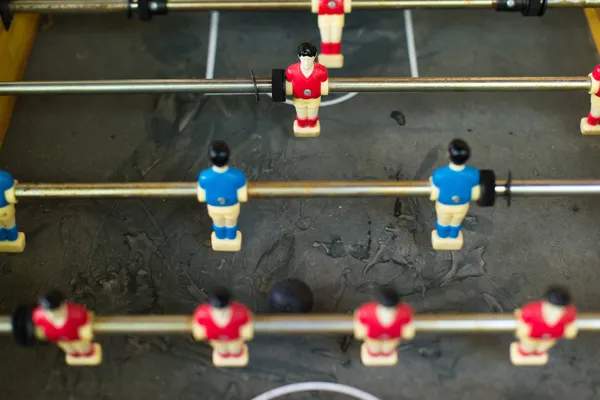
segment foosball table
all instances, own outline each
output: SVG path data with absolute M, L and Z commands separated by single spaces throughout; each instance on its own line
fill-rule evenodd
M 447 399 L 595 399 L 600 395 L 596 382 L 600 300 L 595 285 L 600 261 L 597 199 L 600 194 L 600 72 L 594 40 L 600 44 L 599 0 L 555 0 L 255 1 L 1 0 L 0 71 L 0 134 L 7 133 L 0 154 L 0 344 L 2 398 L 267 399 L 282 398 Z

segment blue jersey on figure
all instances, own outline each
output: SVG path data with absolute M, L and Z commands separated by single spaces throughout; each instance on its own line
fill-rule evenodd
M 433 197 L 436 201 L 436 228 L 432 233 L 432 245 L 435 250 L 459 250 L 463 244 L 463 240 L 460 230 L 464 219 L 468 211 L 470 203 L 473 199 L 473 191 L 480 185 L 480 173 L 478 169 L 465 165 L 470 156 L 470 149 L 467 143 L 459 139 L 453 139 L 448 147 L 449 166 L 437 169 L 431 177 L 432 184 L 437 191 L 437 195 Z
M 201 172 L 198 179 L 198 184 L 206 193 L 206 203 L 211 206 L 224 207 L 236 205 L 239 201 L 237 191 L 246 185 L 246 178 L 244 173 L 240 170 L 226 166 L 207 169 Z M 224 171 L 218 171 L 221 167 Z
M 13 210 L 9 210 L 2 213 L 2 228 L 0 228 L 0 243 L 3 243 L 3 246 L 10 242 L 10 248 L 2 248 L 2 251 L 7 252 L 9 251 L 14 252 L 19 252 L 23 250 L 24 244 L 24 239 L 19 240 L 18 242 L 19 236 L 18 228 L 15 221 L 14 208 L 6 197 L 6 191 L 14 187 L 15 183 L 14 179 L 8 172 L 0 171 L 0 209 L 11 206 Z
M 14 186 L 14 180 L 12 176 L 8 172 L 0 170 L 0 208 L 7 206 L 10 204 L 6 198 L 5 194 L 6 190 L 8 190 Z
M 228 167 L 230 151 L 226 143 L 222 141 L 214 141 L 209 149 L 209 157 L 213 167 L 201 172 L 198 178 L 198 199 L 207 203 L 207 211 L 213 223 L 213 233 L 211 237 L 212 249 L 218 251 L 240 251 L 242 234 L 238 230 L 237 222 L 240 212 L 240 202 L 247 202 L 246 179 L 245 174 L 240 170 Z M 244 188 L 244 192 L 238 192 Z
M 449 165 L 435 171 L 432 176 L 433 184 L 439 189 L 439 193 L 437 201 L 445 205 L 462 205 L 471 202 L 472 189 L 478 185 L 480 180 L 479 170 L 473 167 L 466 166 L 461 170 L 452 169 Z

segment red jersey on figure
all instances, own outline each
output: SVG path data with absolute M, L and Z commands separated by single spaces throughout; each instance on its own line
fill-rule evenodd
M 344 0 L 319 0 L 318 15 L 339 15 L 344 14 Z
M 43 307 L 36 307 L 33 313 L 33 323 L 42 329 L 48 341 L 56 342 L 57 341 L 74 341 L 81 340 L 79 329 L 89 323 L 89 317 L 88 310 L 84 307 L 78 304 L 72 303 L 66 303 L 67 313 L 64 324 L 61 326 L 57 326 L 51 321 L 46 318 Z
M 292 83 L 293 97 L 299 99 L 316 99 L 321 97 L 321 84 L 328 80 L 328 76 L 327 69 L 316 61 L 313 65 L 313 70 L 307 78 L 302 71 L 299 62 L 288 67 L 286 71 L 286 80 Z
M 398 306 L 396 317 L 391 324 L 385 326 L 378 320 L 376 310 L 379 303 L 373 302 L 366 304 L 359 308 L 358 313 L 358 320 L 367 327 L 366 336 L 367 338 L 377 340 L 390 340 L 402 338 L 402 330 L 405 325 L 412 322 L 413 316 L 412 308 L 408 304 L 404 303 Z
M 215 340 L 220 341 L 228 341 L 241 340 L 241 329 L 250 322 L 250 312 L 246 306 L 238 302 L 232 302 L 229 306 L 231 309 L 231 316 L 229 321 L 223 326 L 216 324 L 210 313 L 211 308 L 211 304 L 205 304 L 198 307 L 194 314 L 194 322 L 204 327 L 206 332 L 206 340 L 209 341 Z
M 567 306 L 563 315 L 554 325 L 549 325 L 544 319 L 542 309 L 543 301 L 539 301 L 525 305 L 521 310 L 521 320 L 532 328 L 529 337 L 533 339 L 559 339 L 563 337 L 567 326 L 575 321 L 576 317 L 576 308 L 572 305 Z
M 600 81 L 600 65 L 597 65 L 595 69 L 593 70 L 591 74 L 593 79 L 597 81 Z M 600 97 L 600 89 L 599 91 L 595 93 L 595 95 Z

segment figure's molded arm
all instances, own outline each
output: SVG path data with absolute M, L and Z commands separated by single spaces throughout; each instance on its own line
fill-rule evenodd
M 433 182 L 433 177 L 430 177 L 429 180 L 431 187 L 430 200 L 433 201 L 437 201 L 439 197 L 439 189 Z
M 286 95 L 290 96 L 293 95 L 293 87 L 292 82 L 291 82 L 288 80 L 286 80 Z
M 531 332 L 531 326 L 519 320 L 518 324 L 516 334 L 515 334 L 517 338 L 525 338 L 530 336 Z
M 244 186 L 243 186 L 237 190 L 237 195 L 239 203 L 240 202 L 247 202 L 248 200 L 248 194 L 247 183 L 245 183 Z
M 17 200 L 15 190 L 15 186 L 17 182 L 16 180 L 15 183 L 11 188 L 10 188 L 5 191 L 4 195 L 8 203 L 13 204 L 17 204 Z
M 576 325 L 575 321 L 566 326 L 565 328 L 564 337 L 567 339 L 573 339 L 577 336 L 578 332 L 578 329 Z
M 328 79 L 321 83 L 321 95 L 328 95 L 329 93 L 329 81 Z
M 530 335 L 531 327 L 522 320 L 522 313 L 521 309 L 516 309 L 514 313 L 515 317 L 517 320 L 517 329 L 514 335 L 518 338 L 527 337 Z
M 242 338 L 246 341 L 252 340 L 254 336 L 254 330 L 253 323 L 254 322 L 250 321 L 248 323 L 244 325 L 241 329 L 241 334 Z
M 316 14 L 317 12 L 318 14 L 319 4 L 319 0 L 311 0 L 311 12 Z
M 589 76 L 591 84 L 590 87 L 589 94 L 597 94 L 600 90 L 600 81 L 596 80 L 591 73 L 587 76 Z
M 202 341 L 206 339 L 206 331 L 205 327 L 199 324 L 195 321 L 193 321 L 192 324 L 192 332 L 193 338 L 197 341 Z
M 367 330 L 360 320 L 357 314 L 356 313 L 353 319 L 354 325 L 354 337 L 359 340 L 365 339 Z
M 347 14 L 351 12 L 352 10 L 352 0 L 344 0 L 344 12 Z
M 413 321 L 411 321 L 402 328 L 403 329 L 402 334 L 403 339 L 407 340 L 411 340 L 414 338 L 415 334 L 415 326 Z
M 206 192 L 198 183 L 197 188 L 197 198 L 199 202 L 205 202 L 206 200 Z
M 93 338 L 93 323 L 91 319 L 87 324 L 84 325 L 79 328 L 79 335 L 81 339 L 91 341 Z
M 471 199 L 474 201 L 480 200 L 479 199 L 481 195 L 481 186 L 479 185 L 477 185 L 473 187 L 471 193 Z
M 34 330 L 34 334 L 37 339 L 40 340 L 46 340 L 46 336 L 44 331 L 41 327 L 37 326 L 35 326 Z

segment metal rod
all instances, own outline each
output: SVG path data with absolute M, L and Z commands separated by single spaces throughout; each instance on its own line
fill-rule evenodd
M 590 77 L 480 77 L 400 78 L 391 77 L 377 78 L 366 77 L 356 78 L 330 78 L 329 88 L 331 93 L 360 92 L 380 93 L 385 92 L 420 92 L 505 91 L 589 91 L 591 84 Z M 214 94 L 238 94 L 255 93 L 254 83 L 248 79 L 191 79 L 189 80 L 111 80 L 89 81 L 61 81 L 0 82 L 0 95 L 47 94 L 105 94 L 109 93 L 132 94 L 167 93 L 183 93 L 188 92 Z M 271 93 L 271 79 L 256 79 L 258 93 Z
M 267 11 L 290 10 L 303 10 L 307 11 L 311 9 L 311 2 L 306 0 L 244 0 L 226 1 L 204 0 L 167 0 L 167 11 Z M 127 0 L 16 0 L 8 4 L 11 12 L 41 12 L 64 13 L 112 13 L 125 12 L 129 6 Z M 353 10 L 378 10 L 422 8 L 431 9 L 492 9 L 496 7 L 496 0 L 353 0 L 352 5 Z M 548 8 L 595 8 L 600 7 L 600 0 L 548 0 Z M 133 0 L 131 6 L 132 11 L 137 9 L 137 1 Z
M 200 93 L 254 93 L 255 89 L 252 80 L 242 79 L 214 80 L 198 79 L 196 80 L 115 80 L 93 81 L 66 81 L 60 82 L 56 81 L 42 82 L 0 82 L 0 95 L 33 94 L 78 94 L 82 93 L 93 94 L 119 93 L 128 94 L 173 93 L 195 92 Z M 271 81 L 267 79 L 257 79 L 258 93 L 271 93 Z
M 431 188 L 428 181 L 393 181 L 307 181 L 285 182 L 248 182 L 248 194 L 250 198 L 285 198 L 390 196 L 394 197 L 413 196 L 430 196 Z M 16 183 L 16 198 L 113 198 L 144 197 L 167 198 L 196 197 L 196 183 L 192 182 L 166 182 L 162 183 Z M 598 180 L 515 180 L 510 183 L 510 196 L 565 195 L 600 195 L 600 179 Z M 506 195 L 506 181 L 496 181 L 496 195 Z
M 255 315 L 254 329 L 257 334 L 351 334 L 353 330 L 353 324 L 352 315 L 346 314 L 300 314 L 296 315 Z M 479 333 L 486 332 L 490 333 L 513 332 L 517 327 L 517 321 L 513 314 L 428 314 L 415 316 L 415 328 L 418 332 L 441 333 Z M 192 317 L 188 315 L 175 315 L 165 316 L 151 315 L 145 316 L 133 315 L 123 316 L 99 316 L 95 318 L 93 327 L 94 333 L 99 335 L 112 334 L 153 334 L 162 335 L 191 333 Z M 578 315 L 576 325 L 581 331 L 600 331 L 600 313 L 589 313 Z M 11 318 L 7 316 L 0 316 L 0 334 L 7 334 L 12 331 Z

